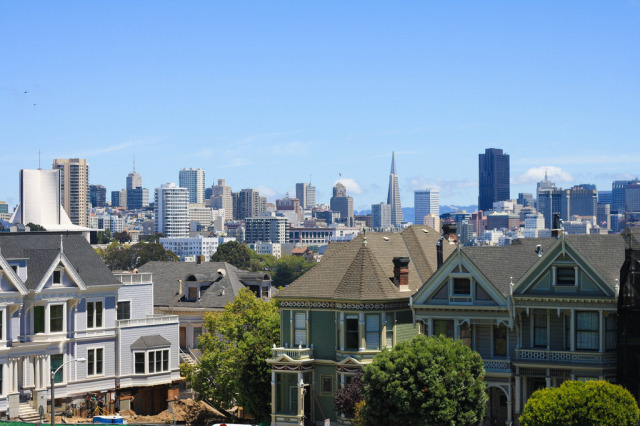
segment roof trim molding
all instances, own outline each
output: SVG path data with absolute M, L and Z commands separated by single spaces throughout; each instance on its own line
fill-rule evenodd
M 71 278 L 74 283 L 82 290 L 87 290 L 87 286 L 82 279 L 75 269 L 70 261 L 65 254 L 61 251 L 56 257 L 42 278 L 35 290 L 35 292 L 41 292 L 49 279 L 52 275 L 54 271 L 60 263 L 64 266 L 65 271 Z
M 0 253 L 0 266 L 4 274 L 8 278 L 9 282 L 11 282 L 21 295 L 27 295 L 28 291 L 25 285 L 20 278 L 13 269 L 6 259 Z

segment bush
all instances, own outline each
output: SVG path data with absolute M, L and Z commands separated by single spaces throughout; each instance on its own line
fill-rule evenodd
M 534 392 L 527 402 L 520 417 L 520 424 L 524 426 L 550 425 L 637 425 L 640 415 L 640 411 L 634 398 L 629 392 L 621 386 L 612 384 L 605 381 L 566 381 L 558 388 L 546 388 Z

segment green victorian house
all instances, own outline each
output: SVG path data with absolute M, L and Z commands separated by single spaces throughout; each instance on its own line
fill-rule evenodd
M 281 347 L 274 347 L 269 363 L 272 371 L 272 425 L 295 425 L 314 424 L 329 419 L 333 425 L 349 423 L 335 408 L 334 401 L 337 390 L 344 385 L 382 349 L 393 347 L 396 343 L 410 339 L 420 332 L 413 321 L 410 299 L 438 268 L 438 258 L 445 259 L 455 250 L 455 244 L 441 238 L 438 232 L 426 226 L 411 226 L 399 233 L 370 233 L 359 236 L 350 242 L 331 244 L 318 265 L 275 296 L 280 301 L 281 321 Z M 437 246 L 441 249 L 439 256 Z

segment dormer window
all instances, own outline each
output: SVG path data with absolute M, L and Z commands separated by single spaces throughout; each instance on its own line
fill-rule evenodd
M 470 279 L 466 278 L 454 278 L 453 283 L 453 295 L 465 295 L 467 296 L 471 294 L 471 284 Z
M 472 277 L 467 274 L 462 275 L 460 274 L 452 274 L 449 283 L 449 302 L 456 304 L 470 304 L 473 300 L 473 282 Z
M 53 273 L 53 285 L 62 285 L 62 275 L 63 271 L 60 269 L 56 269 Z
M 188 290 L 187 298 L 190 300 L 197 300 L 198 298 L 198 287 L 194 287 L 196 286 L 192 287 L 189 287 Z
M 553 285 L 558 286 L 576 286 L 578 282 L 578 268 L 569 266 L 554 266 L 552 271 L 553 277 Z

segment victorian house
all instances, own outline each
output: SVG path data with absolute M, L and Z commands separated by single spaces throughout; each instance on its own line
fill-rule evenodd
M 619 278 L 624 259 L 625 242 L 620 235 L 562 235 L 556 239 L 521 239 L 506 247 L 459 247 L 427 281 L 412 299 L 413 317 L 426 335 L 442 334 L 462 341 L 480 353 L 484 361 L 489 397 L 486 420 L 490 424 L 510 424 L 517 418 L 528 398 L 537 388 L 557 386 L 566 380 L 616 379 L 616 333 Z
M 163 410 L 169 395 L 180 379 L 178 341 L 178 317 L 153 314 L 153 282 L 150 274 L 112 274 L 81 233 L 65 232 L 61 233 L 0 233 L 0 412 L 11 418 L 18 417 L 22 406 L 48 409 L 54 385 L 56 405 L 60 409 L 70 403 L 80 404 L 88 393 L 101 393 L 107 402 L 122 399 L 121 408 L 129 407 L 132 397 L 136 397 L 136 410 L 146 412 Z
M 441 258 L 446 258 L 457 247 L 447 239 L 441 239 L 438 232 L 425 226 L 411 226 L 399 233 L 369 233 L 360 235 L 349 243 L 331 243 L 319 264 L 274 297 L 280 301 L 281 323 L 281 343 L 272 350 L 272 358 L 268 360 L 272 371 L 272 425 L 297 425 L 310 424 L 328 419 L 334 424 L 349 423 L 341 414 L 336 412 L 334 401 L 337 389 L 343 386 L 384 348 L 392 348 L 399 342 L 410 339 L 419 332 L 413 321 L 410 305 L 411 298 L 436 270 L 438 263 L 437 244 L 441 249 Z

